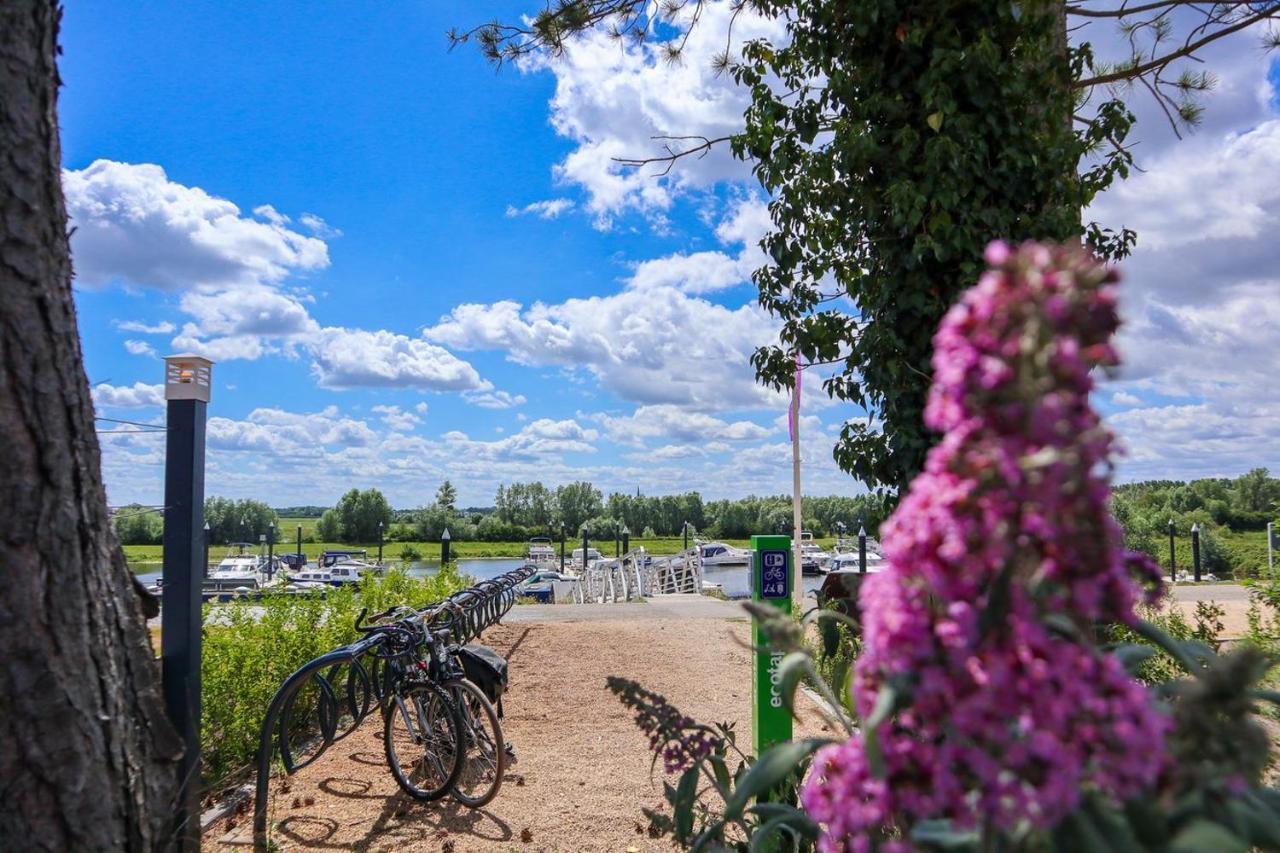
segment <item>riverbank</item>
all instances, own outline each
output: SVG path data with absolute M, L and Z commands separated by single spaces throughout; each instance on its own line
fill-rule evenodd
M 458 559 L 516 559 L 525 557 L 529 542 L 451 542 L 451 557 Z M 441 556 L 440 542 L 386 542 L 383 547 L 384 560 L 401 560 L 407 552 L 413 561 L 438 562 Z M 154 570 L 154 564 L 161 562 L 163 557 L 163 545 L 124 545 L 126 559 L 135 572 Z M 668 555 L 680 552 L 685 545 L 682 537 L 655 537 L 651 538 L 632 538 L 629 545 L 633 548 L 644 547 L 648 553 L 655 555 Z M 324 550 L 367 550 L 372 558 L 377 556 L 378 543 L 303 543 L 302 550 L 309 560 L 313 560 Z M 608 555 L 614 554 L 614 540 L 590 541 L 589 545 Z M 297 548 L 296 542 L 280 541 L 275 546 L 276 553 L 295 553 Z M 210 546 L 210 561 L 217 564 L 227 546 Z M 726 539 L 718 541 L 737 547 L 746 548 L 751 544 L 748 539 Z M 581 538 L 566 542 L 566 554 L 581 546 Z M 818 544 L 827 549 L 835 543 L 836 539 L 818 539 Z

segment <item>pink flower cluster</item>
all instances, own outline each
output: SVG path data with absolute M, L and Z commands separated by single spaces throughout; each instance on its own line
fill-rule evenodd
M 907 850 L 909 829 L 919 820 L 948 819 L 958 828 L 1050 827 L 1074 807 L 1087 787 L 1123 799 L 1151 785 L 1163 767 L 1168 720 L 1114 658 L 1093 648 L 1091 626 L 1100 619 L 1132 622 L 1139 589 L 1133 575 L 1147 566 L 1128 557 L 1107 506 L 1112 438 L 1088 403 L 1093 369 L 1117 363 L 1110 341 L 1118 325 L 1114 276 L 1079 248 L 993 243 L 986 252 L 989 269 L 946 316 L 934 339 L 934 381 L 926 410 L 927 425 L 945 434 L 881 534 L 888 570 L 867 579 L 860 593 L 865 645 L 856 665 L 854 697 L 860 716 L 869 717 L 883 684 L 901 684 L 904 697 L 896 713 L 875 732 L 884 766 L 874 774 L 865 733 L 820 753 L 801 797 L 805 810 L 824 827 L 822 850 Z

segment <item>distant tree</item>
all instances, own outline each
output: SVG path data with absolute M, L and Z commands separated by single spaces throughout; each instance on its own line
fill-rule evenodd
M 559 514 L 567 529 L 576 533 L 588 521 L 603 512 L 603 500 L 601 492 L 588 482 L 580 481 L 557 487 L 555 495 Z
M 1263 512 L 1271 510 L 1275 501 L 1280 497 L 1280 480 L 1271 479 L 1267 468 L 1254 468 L 1237 479 L 1232 486 L 1232 506 L 1246 512 Z
M 160 544 L 163 534 L 163 517 L 161 511 L 138 504 L 131 504 L 119 508 L 113 520 L 117 536 L 123 545 L 141 545 Z
M 368 543 L 377 541 L 380 523 L 385 533 L 392 523 L 392 511 L 389 503 L 381 491 L 371 488 L 366 490 L 352 489 L 343 495 L 335 509 L 339 522 L 341 533 L 341 541 L 353 543 Z
M 457 499 L 457 490 L 447 478 L 440 486 L 437 491 L 435 499 L 436 505 L 440 506 L 450 511 L 454 511 Z
M 264 502 L 253 500 L 232 500 L 214 496 L 205 499 L 205 518 L 210 530 L 210 544 L 225 544 L 236 541 L 258 542 L 260 536 L 267 533 L 269 525 L 276 524 L 279 528 L 279 519 L 275 511 Z
M 343 535 L 340 517 L 336 510 L 328 509 L 323 512 L 316 526 L 316 535 L 320 542 L 338 542 L 343 541 Z
M 415 531 L 419 540 L 430 542 L 438 541 L 441 535 L 446 528 L 450 529 L 451 538 L 458 541 L 462 540 L 464 532 L 459 524 L 455 523 L 457 519 L 447 508 L 437 504 L 432 504 L 418 510 L 415 517 Z

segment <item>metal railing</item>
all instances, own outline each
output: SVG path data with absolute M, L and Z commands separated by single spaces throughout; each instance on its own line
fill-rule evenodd
M 620 557 L 601 559 L 580 570 L 573 592 L 574 603 L 605 603 L 625 601 L 655 595 L 689 593 L 700 594 L 703 590 L 703 569 L 700 549 L 696 547 L 668 556 L 652 557 L 641 546 Z
M 329 747 L 355 730 L 380 701 L 376 664 L 365 666 L 385 640 L 385 635 L 374 634 L 332 651 L 305 664 L 286 679 L 270 702 L 259 733 L 253 828 L 254 847 L 261 849 L 267 845 L 267 825 L 271 761 L 278 748 L 285 774 L 292 774 L 318 759 Z M 516 585 L 533 575 L 533 566 L 524 566 L 471 586 L 417 612 L 427 625 L 436 630 L 450 629 L 450 643 L 465 644 L 478 637 L 483 630 L 498 623 L 516 601 Z M 308 714 L 308 725 L 295 732 L 288 727 L 289 714 L 301 691 L 310 684 L 316 689 L 314 722 Z

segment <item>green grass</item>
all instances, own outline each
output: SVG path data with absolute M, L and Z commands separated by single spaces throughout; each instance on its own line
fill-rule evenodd
M 456 558 L 472 559 L 481 558 L 520 558 L 525 556 L 528 546 L 526 541 L 514 542 L 452 542 L 451 555 Z M 135 572 L 150 571 L 162 560 L 162 545 L 134 545 L 124 547 L 126 558 Z M 422 555 L 418 559 L 437 561 L 440 557 L 440 544 L 436 542 L 386 542 L 384 546 L 384 560 L 396 560 L 407 545 Z M 665 555 L 677 553 L 683 548 L 683 537 L 658 537 L 649 539 L 631 538 L 630 543 L 632 548 L 643 546 L 652 555 Z M 303 551 L 309 559 L 314 559 L 323 550 L 334 550 L 367 548 L 372 558 L 376 556 L 378 544 L 312 543 L 304 541 Z M 276 543 L 277 553 L 293 553 L 296 549 L 296 538 Z M 613 554 L 613 540 L 591 541 L 591 547 L 597 548 L 606 554 Z M 217 563 L 226 551 L 225 546 L 210 547 L 210 561 Z M 748 539 L 722 539 L 724 543 L 738 547 L 749 547 Z M 287 532 L 295 521 L 316 521 L 312 519 L 292 520 L 282 520 L 281 528 Z M 567 541 L 566 553 L 581 545 L 581 539 Z M 830 538 L 816 541 L 826 549 L 837 540 Z M 304 540 L 308 531 L 304 525 Z

